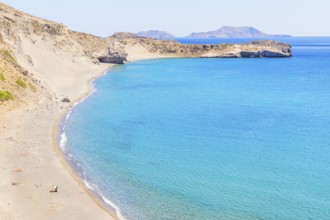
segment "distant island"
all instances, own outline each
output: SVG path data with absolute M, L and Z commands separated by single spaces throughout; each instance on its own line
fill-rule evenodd
M 173 34 L 169 33 L 165 31 L 154 30 L 150 30 L 148 31 L 142 31 L 137 33 L 136 35 L 140 37 L 144 37 L 156 39 L 163 40 L 172 40 L 176 38 L 177 37 Z
M 198 38 L 202 39 L 209 38 L 267 38 L 288 37 L 292 37 L 291 35 L 279 34 L 268 34 L 261 31 L 253 27 L 249 26 L 234 27 L 232 26 L 224 26 L 214 31 L 202 32 L 194 32 L 191 34 L 183 38 Z M 171 33 L 165 31 L 155 30 L 150 30 L 146 31 L 143 31 L 136 33 L 137 36 L 161 40 L 172 40 L 178 37 Z
M 228 26 L 224 26 L 219 29 L 213 31 L 205 32 L 195 32 L 187 36 L 186 38 L 259 38 L 280 37 L 293 37 L 289 35 L 278 35 L 280 34 L 273 35 L 264 33 L 257 29 L 253 27 L 248 26 L 236 27 Z

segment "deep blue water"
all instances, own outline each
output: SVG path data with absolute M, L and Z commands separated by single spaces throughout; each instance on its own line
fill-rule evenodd
M 124 217 L 137 220 L 178 219 L 190 220 L 237 219 L 251 220 L 260 219 L 276 220 L 281 219 L 330 219 L 330 38 L 290 38 L 282 40 L 294 44 L 294 57 L 283 59 L 170 59 L 142 61 L 116 67 L 106 75 L 95 82 L 96 92 L 74 109 L 66 124 L 67 143 L 65 153 L 72 155 L 83 171 L 88 182 L 116 205 Z M 220 39 L 209 39 L 201 43 L 218 43 Z M 200 43 L 195 40 L 184 40 L 184 43 Z

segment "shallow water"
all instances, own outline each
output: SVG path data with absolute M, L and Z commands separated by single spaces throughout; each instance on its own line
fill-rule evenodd
M 74 109 L 66 124 L 67 143 L 64 151 L 73 157 L 86 181 L 114 203 L 123 217 L 130 219 L 297 219 L 330 219 L 330 38 L 291 38 L 283 41 L 290 41 L 294 46 L 294 57 L 285 59 L 171 59 L 142 61 L 115 67 L 109 74 L 95 81 L 96 92 Z M 220 43 L 213 40 L 203 40 L 203 43 Z

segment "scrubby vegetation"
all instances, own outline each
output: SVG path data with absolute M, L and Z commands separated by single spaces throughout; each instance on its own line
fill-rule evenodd
M 0 81 L 4 81 L 5 79 L 4 75 L 2 74 L 4 73 L 0 73 Z
M 29 84 L 29 85 L 32 91 L 35 92 L 37 91 L 36 87 L 30 83 Z
M 12 60 L 16 63 L 17 63 L 17 61 L 15 57 L 7 50 L 3 50 L 4 54 L 6 55 Z
M 16 83 L 20 86 L 20 87 L 25 88 L 27 87 L 26 83 L 21 79 L 17 79 Z
M 6 91 L 0 91 L 0 101 L 2 101 L 13 100 L 14 98 L 12 94 L 10 92 Z

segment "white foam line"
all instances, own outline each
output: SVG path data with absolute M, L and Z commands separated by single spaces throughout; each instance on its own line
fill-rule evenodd
M 64 150 L 64 149 L 67 143 L 67 137 L 65 132 L 63 131 L 60 137 L 60 147 L 63 152 Z
M 63 125 L 61 129 L 60 142 L 60 148 L 61 148 L 63 152 L 67 143 L 67 137 L 65 131 L 68 120 L 71 115 L 72 112 L 75 107 L 83 102 L 97 91 L 97 87 L 96 89 L 94 82 L 98 77 L 94 79 L 93 79 L 91 83 L 92 83 L 92 91 L 85 97 L 79 101 L 74 103 L 72 107 L 70 109 L 65 118 Z M 105 71 L 101 76 L 107 75 L 108 71 Z
M 111 207 L 115 209 L 117 215 L 120 220 L 127 220 L 123 215 L 121 212 L 120 208 L 117 206 L 111 201 L 106 198 L 101 192 L 97 186 L 97 185 L 89 183 L 87 180 L 85 180 L 83 181 L 86 186 L 86 187 L 95 192 L 99 195 L 106 204 L 111 206 Z
M 71 115 L 72 111 L 75 107 L 83 102 L 97 91 L 94 82 L 96 78 L 92 81 L 92 91 L 85 97 L 79 101 L 74 103 L 65 118 L 63 125 L 61 129 L 60 142 L 60 147 L 63 153 L 67 144 L 67 138 L 66 133 L 65 131 L 68 120 Z M 101 197 L 103 201 L 114 209 L 115 209 L 117 215 L 120 220 L 127 220 L 123 215 L 121 212 L 119 207 L 117 206 L 111 201 L 104 196 L 95 184 L 94 185 L 93 183 L 94 187 L 89 183 L 88 183 L 86 179 L 86 174 L 84 170 L 83 172 L 84 178 L 83 182 L 86 186 L 86 187 L 95 192 Z M 106 75 L 108 71 L 105 71 L 102 75 L 102 76 Z M 74 158 L 73 155 L 69 154 L 70 158 Z M 80 167 L 79 163 L 76 164 Z
M 85 97 L 79 101 L 74 103 L 72 107 L 70 109 L 68 113 L 65 118 L 63 125 L 61 129 L 60 142 L 60 147 L 62 151 L 64 151 L 67 143 L 67 137 L 65 131 L 69 117 L 70 117 L 74 108 L 85 101 L 88 98 L 96 92 L 97 90 L 94 85 L 94 82 L 95 78 L 92 83 L 92 91 Z M 108 72 L 104 72 L 103 75 L 104 75 Z

